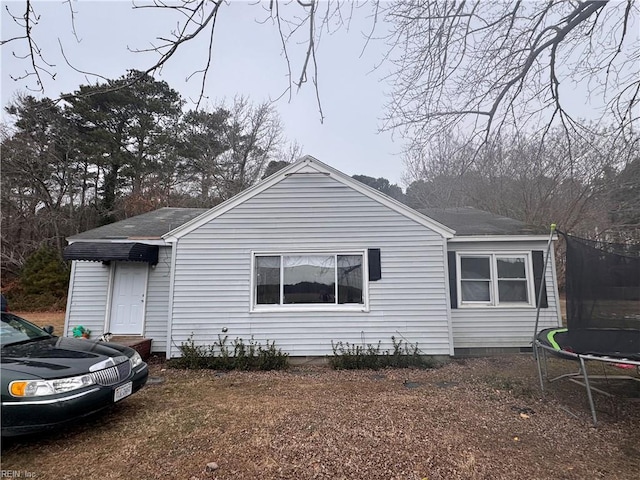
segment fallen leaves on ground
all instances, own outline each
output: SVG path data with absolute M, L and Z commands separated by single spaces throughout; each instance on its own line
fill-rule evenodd
M 582 479 L 586 478 L 635 479 L 640 468 L 637 427 L 640 416 L 640 405 L 632 399 L 610 400 L 597 396 L 600 425 L 594 430 L 583 389 L 573 384 L 553 384 L 545 397 L 540 394 L 536 366 L 529 354 L 454 361 L 436 370 L 333 371 L 325 367 L 294 367 L 285 372 L 228 372 L 171 370 L 160 363 L 152 365 L 152 377 L 161 379 L 108 411 L 62 432 L 9 442 L 3 446 L 2 468 L 36 473 L 38 478 L 73 479 L 251 479 L 416 479 L 442 480 L 465 479 Z M 573 364 L 557 360 L 549 368 L 571 370 Z M 213 461 L 219 468 L 205 469 Z M 636 387 L 629 396 L 639 396 Z

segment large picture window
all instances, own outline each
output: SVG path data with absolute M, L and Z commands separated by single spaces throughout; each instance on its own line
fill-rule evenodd
M 364 270 L 364 253 L 297 253 L 295 254 L 256 254 L 254 262 L 254 305 L 258 307 L 268 305 L 276 306 L 303 305 L 364 305 L 365 301 L 363 268 Z
M 514 254 L 504 255 L 498 254 L 468 255 L 459 255 L 459 289 L 460 301 L 462 305 L 510 305 L 514 304 L 525 305 L 532 305 L 531 277 L 529 263 L 529 256 L 525 254 L 518 255 Z

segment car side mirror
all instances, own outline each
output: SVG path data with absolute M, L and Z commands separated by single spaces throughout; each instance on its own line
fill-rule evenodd
M 42 326 L 42 331 L 43 330 L 47 333 L 51 335 L 52 333 L 53 335 L 54 327 L 50 325 L 48 325 L 43 327 Z

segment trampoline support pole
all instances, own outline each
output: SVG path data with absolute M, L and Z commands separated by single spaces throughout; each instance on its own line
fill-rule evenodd
M 597 420 L 595 407 L 589 381 L 588 374 L 584 360 L 581 355 L 579 356 L 580 366 L 585 384 L 586 389 L 592 415 L 593 423 L 594 427 L 597 427 Z
M 538 333 L 539 319 L 540 317 L 541 303 L 543 295 L 543 285 L 545 285 L 545 278 L 548 266 L 549 258 L 554 235 L 556 227 L 556 223 L 552 223 L 550 227 L 550 233 L 548 241 L 544 264 L 539 292 L 536 304 L 537 305 L 536 312 L 535 324 L 532 341 L 532 344 L 535 345 L 536 337 Z M 538 351 L 534 348 L 533 350 L 534 356 L 537 360 Z
M 534 344 L 534 354 L 537 365 L 540 386 L 543 396 L 545 392 L 544 387 L 544 380 L 543 376 L 540 355 L 538 348 L 539 350 L 539 348 L 536 341 Z M 545 352 L 543 352 L 542 355 L 545 355 Z

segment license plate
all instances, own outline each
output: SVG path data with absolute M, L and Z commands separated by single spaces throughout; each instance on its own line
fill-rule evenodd
M 114 392 L 114 402 L 117 402 L 122 399 L 132 394 L 132 382 L 129 382 L 116 388 Z

